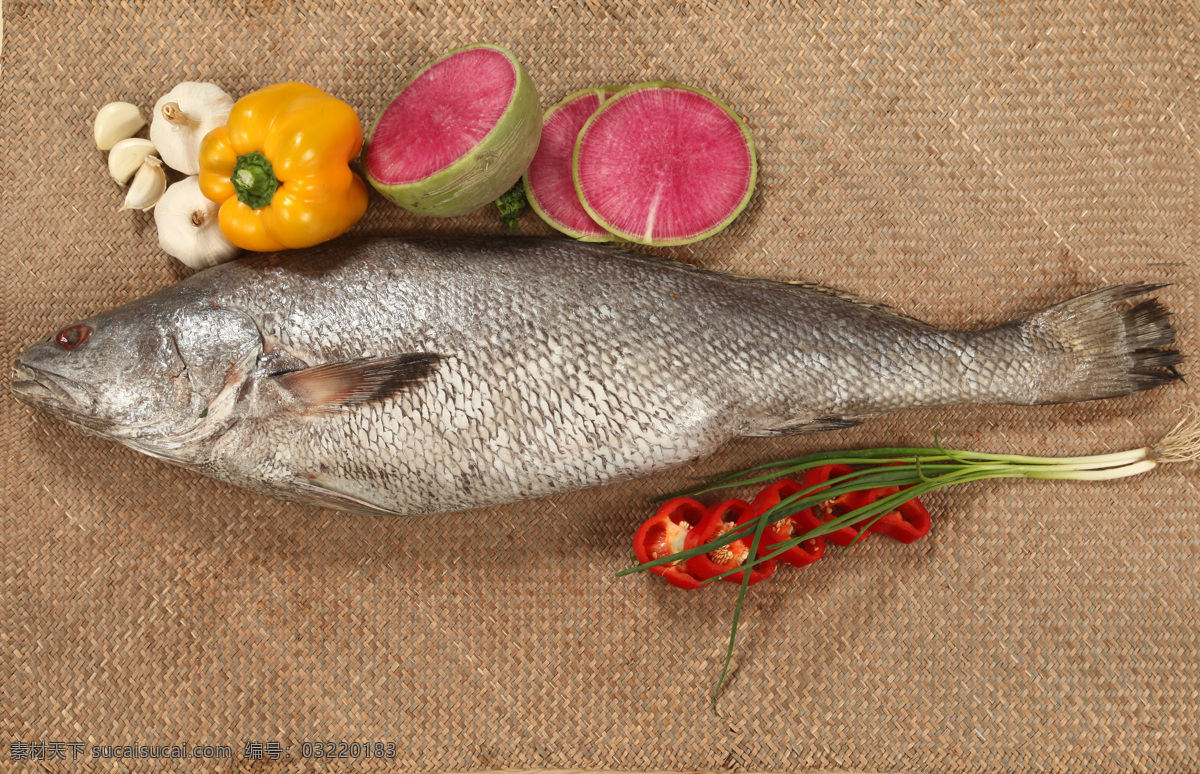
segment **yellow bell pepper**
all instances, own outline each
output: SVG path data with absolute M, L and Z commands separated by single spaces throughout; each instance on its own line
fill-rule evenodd
M 346 232 L 365 212 L 368 196 L 363 180 L 347 166 L 364 144 L 361 123 L 350 105 L 310 85 L 291 82 L 269 86 L 243 97 L 234 104 L 226 126 L 210 131 L 201 142 L 199 184 L 206 198 L 221 204 L 218 223 L 225 237 L 244 250 L 271 251 L 315 245 Z

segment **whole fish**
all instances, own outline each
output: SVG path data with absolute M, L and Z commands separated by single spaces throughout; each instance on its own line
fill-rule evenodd
M 256 256 L 206 270 L 166 290 L 66 327 L 20 354 L 12 389 L 18 398 L 91 432 L 218 479 L 290 500 L 368 513 L 420 514 L 473 508 L 584 488 L 659 471 L 710 453 L 732 438 L 843 428 L 890 410 L 964 403 L 1044 404 L 1125 395 L 1178 379 L 1169 315 L 1155 300 L 1118 303 L 1157 288 L 1142 283 L 1104 288 L 988 330 L 946 331 L 825 287 L 732 277 L 615 249 L 557 240 L 495 238 L 470 240 L 334 242 L 305 251 Z

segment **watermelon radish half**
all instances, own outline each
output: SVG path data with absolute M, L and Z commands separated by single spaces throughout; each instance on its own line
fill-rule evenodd
M 430 64 L 408 80 L 377 119 L 364 154 L 366 178 L 377 190 L 405 209 L 426 215 L 449 216 L 465 214 L 495 200 L 520 178 L 537 150 L 542 121 L 535 86 L 517 59 L 504 46 L 477 44 L 453 50 Z
M 580 130 L 574 150 L 572 172 L 577 195 L 585 211 L 603 228 L 623 239 L 651 245 L 681 245 L 719 233 L 743 211 L 753 193 L 757 170 L 754 145 L 746 125 L 722 101 L 698 89 L 668 82 L 651 82 L 628 87 L 601 105 Z
M 615 239 L 614 235 L 595 222 L 583 208 L 576 193 L 571 169 L 575 143 L 580 129 L 607 98 L 622 88 L 610 86 L 582 90 L 571 94 L 547 110 L 543 118 L 541 139 L 536 153 L 524 177 L 527 198 L 530 205 L 543 220 L 557 230 L 582 241 L 591 242 L 603 242 Z

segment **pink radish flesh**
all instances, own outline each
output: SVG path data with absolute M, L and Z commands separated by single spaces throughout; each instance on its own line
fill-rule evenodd
M 579 131 L 601 104 L 599 93 L 591 92 L 581 96 L 557 109 L 543 125 L 541 138 L 537 152 L 527 172 L 527 181 L 530 194 L 548 217 L 565 227 L 586 237 L 611 237 L 611 235 L 590 217 L 580 204 L 571 175 L 572 154 Z
M 648 242 L 687 240 L 717 228 L 741 208 L 752 181 L 752 151 L 742 128 L 723 108 L 700 93 L 664 86 L 636 90 L 614 98 L 586 129 L 579 144 L 576 163 L 579 192 L 599 220 L 617 232 Z
M 384 184 L 393 185 L 419 181 L 449 166 L 472 150 L 491 132 L 510 104 L 517 81 L 517 73 L 508 58 L 498 50 L 477 48 L 452 55 L 432 66 L 410 83 L 390 104 L 382 114 L 373 132 L 366 156 L 366 164 L 374 178 Z

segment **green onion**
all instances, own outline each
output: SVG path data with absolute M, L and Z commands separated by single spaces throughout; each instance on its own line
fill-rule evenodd
M 752 544 L 745 563 L 701 584 L 712 583 L 728 575 L 743 572 L 741 589 L 736 603 L 725 662 L 712 699 L 715 706 L 729 668 L 741 612 L 750 577 L 749 568 L 773 558 L 808 539 L 824 536 L 847 526 L 869 526 L 905 502 L 942 488 L 975 481 L 999 478 L 1090 481 L 1113 480 L 1148 472 L 1160 464 L 1200 460 L 1200 406 L 1188 405 L 1185 417 L 1155 445 L 1111 454 L 1071 457 L 1046 457 L 984 453 L 942 448 L 936 439 L 933 448 L 894 447 L 815 453 L 719 475 L 693 488 L 655 499 L 661 501 L 680 496 L 693 496 L 722 489 L 762 484 L 824 465 L 841 464 L 856 466 L 854 472 L 797 492 L 752 520 L 697 547 L 618 571 L 620 577 L 709 552 L 752 535 Z M 909 488 L 831 520 L 805 534 L 774 544 L 770 553 L 757 557 L 759 540 L 768 525 L 842 494 L 888 486 L 905 486 Z

